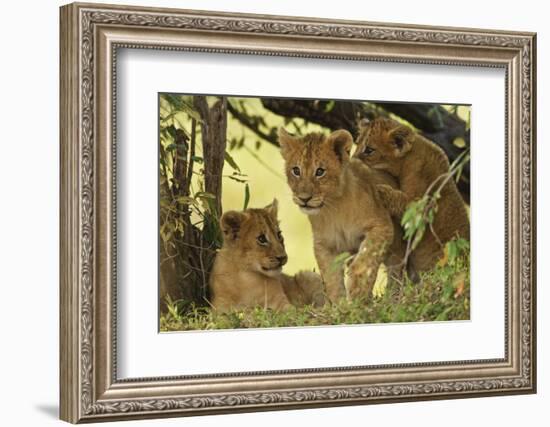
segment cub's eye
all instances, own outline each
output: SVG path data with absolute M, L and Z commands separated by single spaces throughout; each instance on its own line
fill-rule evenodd
M 376 150 L 368 146 L 367 145 L 363 151 L 363 155 L 364 154 L 368 156 L 372 155 L 375 151 Z
M 299 177 L 301 173 L 300 168 L 296 166 L 291 169 L 293 175 L 297 177 Z
M 321 177 L 325 175 L 326 171 L 324 168 L 317 168 L 315 174 L 316 177 Z
M 277 233 L 277 237 L 279 241 L 283 241 L 283 236 L 281 231 L 278 231 Z
M 257 242 L 261 245 L 267 245 L 268 241 L 265 235 L 266 234 L 262 234 L 257 237 Z

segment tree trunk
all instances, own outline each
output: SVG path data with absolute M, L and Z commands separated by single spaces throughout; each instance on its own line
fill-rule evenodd
M 215 257 L 216 249 L 220 246 L 221 240 L 218 223 L 218 219 L 222 212 L 221 200 L 222 180 L 226 143 L 227 111 L 225 98 L 220 98 L 210 107 L 205 96 L 195 96 L 194 105 L 201 118 L 201 129 L 203 152 L 204 190 L 215 197 L 209 209 L 205 209 L 202 230 L 191 223 L 191 213 L 187 204 L 171 203 L 177 207 L 175 215 L 184 225 L 183 233 L 174 233 L 168 242 L 160 241 L 160 309 L 164 314 L 167 310 L 166 300 L 168 295 L 172 301 L 181 300 L 184 309 L 190 305 L 201 306 L 207 305 L 209 296 L 208 287 L 209 274 Z M 196 160 L 196 121 L 192 118 L 191 139 L 181 130 L 177 129 L 174 134 L 175 150 L 172 185 L 161 185 L 160 196 L 162 200 L 175 202 L 182 197 L 192 196 L 190 187 Z M 167 211 L 161 208 L 161 225 L 169 220 Z M 166 156 L 161 147 L 161 155 Z
M 222 174 L 224 162 L 227 137 L 227 102 L 226 97 L 220 97 L 210 108 L 206 96 L 194 96 L 194 102 L 203 122 L 201 126 L 205 172 L 205 191 L 215 196 L 216 213 L 221 217 L 222 209 L 221 202 Z
M 201 117 L 201 129 L 204 165 L 205 191 L 214 196 L 214 202 L 210 212 L 205 212 L 205 219 L 202 231 L 194 235 L 194 245 L 199 248 L 199 256 L 201 276 L 199 284 L 202 304 L 208 303 L 209 297 L 209 276 L 216 255 L 216 251 L 221 245 L 221 234 L 219 226 L 219 219 L 222 214 L 222 205 L 221 201 L 222 189 L 222 179 L 227 138 L 227 99 L 223 97 L 218 98 L 210 107 L 205 96 L 194 96 L 194 104 Z

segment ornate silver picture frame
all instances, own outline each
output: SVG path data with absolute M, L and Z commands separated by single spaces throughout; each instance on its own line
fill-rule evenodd
M 60 418 L 71 423 L 299 408 L 530 393 L 536 392 L 536 114 L 536 35 L 528 33 L 329 20 L 76 3 L 61 7 L 60 120 L 61 149 L 60 262 Z M 311 58 L 398 63 L 501 68 L 506 74 L 502 95 L 505 99 L 505 207 L 505 259 L 504 358 L 493 359 L 300 369 L 164 377 L 120 379 L 117 375 L 117 304 L 116 165 L 116 72 L 117 50 L 122 48 Z

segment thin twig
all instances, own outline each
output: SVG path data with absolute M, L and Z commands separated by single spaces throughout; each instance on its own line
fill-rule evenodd
M 469 160 L 469 150 L 467 149 L 456 158 L 450 166 L 449 171 L 439 176 L 430 184 L 425 192 L 423 197 L 427 197 L 428 201 L 422 213 L 422 217 L 425 218 L 437 202 L 443 189 L 454 175 L 461 167 L 466 162 Z M 412 242 L 416 237 L 417 231 L 408 238 L 405 254 L 402 264 L 405 267 L 412 252 Z M 429 226 L 430 230 L 441 247 L 443 244 L 433 229 L 433 225 L 430 221 Z M 431 194 L 435 184 L 441 182 L 435 191 Z

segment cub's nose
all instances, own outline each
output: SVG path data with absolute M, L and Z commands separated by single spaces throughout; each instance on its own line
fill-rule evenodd
M 302 203 L 307 204 L 308 201 L 312 199 L 312 196 L 297 195 L 298 198 Z
M 280 256 L 276 257 L 277 260 L 281 266 L 285 265 L 288 259 L 287 255 L 283 255 L 285 256 Z

